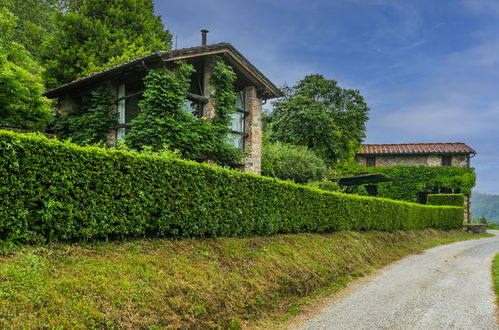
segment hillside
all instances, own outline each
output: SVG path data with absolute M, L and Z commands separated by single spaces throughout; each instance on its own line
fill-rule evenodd
M 487 221 L 499 224 L 499 195 L 494 195 L 484 194 L 477 192 L 473 192 L 472 197 L 472 201 L 471 205 L 472 209 L 472 214 L 475 219 L 478 217 L 483 216 L 487 219 Z

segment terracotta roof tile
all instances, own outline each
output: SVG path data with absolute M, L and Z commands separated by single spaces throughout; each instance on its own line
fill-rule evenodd
M 418 143 L 396 144 L 366 144 L 362 145 L 362 150 L 357 154 L 432 154 L 439 153 L 437 154 L 448 153 L 476 153 L 475 151 L 464 143 L 456 142 L 458 143 Z

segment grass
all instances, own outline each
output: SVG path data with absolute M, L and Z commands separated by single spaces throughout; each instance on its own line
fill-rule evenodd
M 493 283 L 496 294 L 496 302 L 499 307 L 499 255 L 498 253 L 495 257 L 493 264 L 492 270 L 493 278 Z
M 280 235 L 269 237 L 207 239 L 203 240 L 141 240 L 126 242 L 106 242 L 83 244 L 54 244 L 46 246 L 26 246 L 7 256 L 0 256 L 0 328 L 230 328 L 253 327 L 260 324 L 262 318 L 273 324 L 283 321 L 300 312 L 303 306 L 320 296 L 337 291 L 352 279 L 417 251 L 440 244 L 480 237 L 459 231 L 422 230 L 403 232 L 345 232 L 330 234 L 310 234 Z

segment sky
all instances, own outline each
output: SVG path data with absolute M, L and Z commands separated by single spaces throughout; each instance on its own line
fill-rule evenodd
M 161 15 L 166 28 L 174 34 L 173 47 L 181 48 L 201 45 L 200 29 L 209 29 L 208 43 L 229 42 L 278 86 L 285 84 L 292 85 L 308 74 L 318 73 L 339 82 L 340 87 L 358 89 L 365 98 L 371 109 L 364 143 L 459 142 L 464 142 L 478 152 L 471 162 L 477 173 L 477 185 L 474 191 L 499 195 L 499 0 L 288 0 L 284 1 L 242 0 L 154 0 L 157 15 Z

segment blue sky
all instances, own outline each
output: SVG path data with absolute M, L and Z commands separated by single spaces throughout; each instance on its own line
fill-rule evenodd
M 477 151 L 477 156 L 471 160 L 478 177 L 476 191 L 499 194 L 499 83 L 499 0 L 345 0 L 299 1 L 181 0 L 155 1 L 156 13 L 162 16 L 165 25 L 177 38 L 178 48 L 200 45 L 200 28 L 209 29 L 208 43 L 230 42 L 277 85 L 293 84 L 307 74 L 320 73 L 330 79 L 337 80 L 342 87 L 359 89 L 371 108 L 370 119 L 367 124 L 367 143 L 442 142 L 465 142 Z

